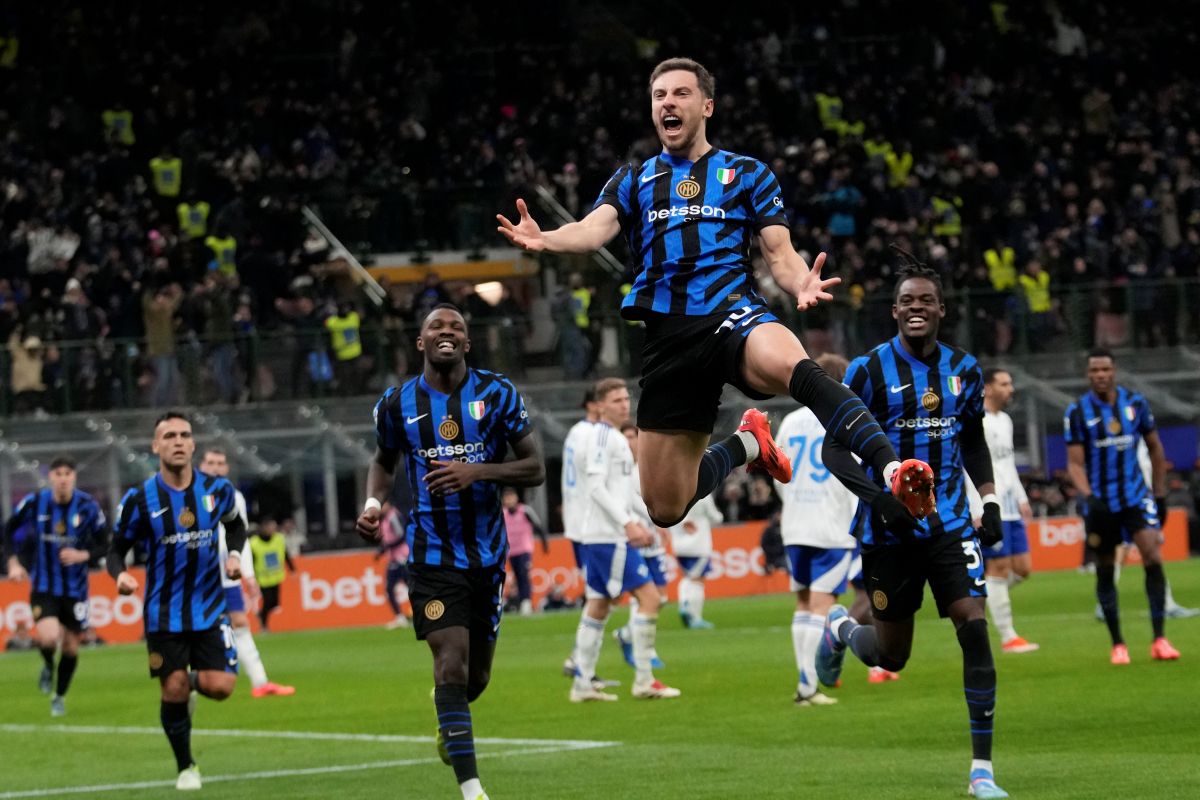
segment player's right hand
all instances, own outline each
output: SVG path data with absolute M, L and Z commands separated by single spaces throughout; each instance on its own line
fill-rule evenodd
M 503 215 L 497 214 L 497 219 L 500 224 L 497 229 L 510 243 L 525 250 L 535 252 L 545 250 L 545 244 L 540 227 L 529 213 L 526 203 L 523 199 L 517 198 L 516 205 L 519 216 L 519 222 L 515 225 Z
M 11 558 L 8 563 L 8 579 L 14 582 L 24 582 L 29 579 L 28 573 L 16 558 Z
M 373 544 L 378 544 L 382 539 L 381 526 L 382 509 L 368 508 L 361 513 L 356 522 L 356 532 L 366 541 Z
M 1003 529 L 1001 513 L 999 504 L 994 502 L 987 502 L 984 506 L 982 519 L 977 534 L 981 544 L 986 547 L 991 547 L 998 544 L 1003 538 Z
M 635 547 L 645 547 L 653 544 L 654 539 L 649 530 L 642 525 L 636 522 L 630 522 L 625 525 L 625 531 L 629 545 Z
M 870 503 L 872 510 L 882 522 L 885 528 L 903 541 L 912 540 L 920 529 L 920 523 L 917 519 L 900 500 L 893 495 L 885 491 L 880 491 Z
M 136 578 L 130 572 L 124 571 L 119 574 L 117 581 L 117 587 L 119 595 L 131 595 L 139 588 L 139 584 Z

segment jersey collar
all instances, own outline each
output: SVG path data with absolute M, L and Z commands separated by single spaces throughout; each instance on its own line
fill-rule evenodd
M 671 155 L 665 151 L 661 151 L 659 155 L 659 159 L 673 166 L 680 166 L 692 164 L 697 164 L 707 159 L 716 153 L 719 149 L 714 146 L 710 146 L 710 149 L 701 156 L 694 162 L 689 160 Z
M 937 341 L 937 346 L 931 354 L 926 358 L 920 358 L 910 353 L 902 342 L 898 334 L 889 341 L 893 350 L 910 363 L 924 369 L 928 369 L 936 366 L 941 361 L 941 343 Z

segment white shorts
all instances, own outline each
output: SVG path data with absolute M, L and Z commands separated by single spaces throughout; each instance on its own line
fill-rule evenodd
M 581 546 L 586 584 L 586 595 L 588 599 L 606 598 L 617 599 L 623 594 L 634 590 L 651 581 L 651 573 L 642 554 L 637 549 L 628 547 L 625 543 L 609 543 L 605 544 L 585 544 Z

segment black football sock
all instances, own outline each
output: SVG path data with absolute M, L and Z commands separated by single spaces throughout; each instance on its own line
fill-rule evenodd
M 895 450 L 877 422 L 860 399 L 847 387 L 834 380 L 810 358 L 796 364 L 789 383 L 789 392 L 793 399 L 811 409 L 825 428 L 827 434 L 861 458 L 864 463 L 874 468 L 877 474 L 882 476 L 887 465 L 898 460 Z
M 696 492 L 684 510 L 684 515 L 699 501 L 717 489 L 734 469 L 746 463 L 747 455 L 745 447 L 739 435 L 734 434 L 706 448 L 698 472 Z M 676 524 L 680 520 L 666 521 L 655 520 L 656 524 L 666 528 Z
M 77 665 L 78 657 L 75 655 L 67 655 L 65 654 L 61 656 L 58 666 L 56 694 L 63 697 L 67 692 Z
M 1106 623 L 1109 629 L 1113 645 L 1124 643 L 1120 627 L 1117 592 L 1114 580 L 1114 564 L 1106 564 L 1098 562 L 1096 566 L 1096 594 Z
M 1164 633 L 1166 582 L 1164 571 L 1161 564 L 1149 564 L 1144 566 L 1145 576 L 1145 589 L 1147 594 L 1154 638 L 1162 637 Z
M 469 708 L 467 686 L 459 684 L 443 684 L 435 687 L 434 701 L 438 717 L 439 729 L 457 779 L 459 784 L 478 777 L 473 739 L 473 727 Z
M 177 703 L 172 703 L 165 700 L 161 702 L 160 715 L 162 726 L 170 743 L 176 759 L 178 771 L 182 771 L 192 765 L 193 761 L 190 749 L 191 720 L 188 714 L 187 702 Z
M 54 669 L 54 659 L 56 648 L 54 647 L 44 648 L 39 648 L 46 667 L 52 673 Z
M 839 626 L 838 637 L 842 643 L 849 647 L 856 657 L 868 666 L 873 667 L 879 664 L 878 644 L 876 632 L 873 625 L 861 625 L 852 619 L 848 619 Z
M 986 619 L 976 619 L 968 622 L 958 629 L 957 635 L 963 654 L 963 668 L 964 690 L 969 712 L 973 759 L 991 761 L 996 691 L 996 674 L 988 636 Z

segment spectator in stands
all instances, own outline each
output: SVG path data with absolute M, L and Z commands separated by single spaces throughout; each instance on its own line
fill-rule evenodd
M 354 304 L 348 301 L 344 301 L 339 304 L 336 312 L 325 319 L 324 324 L 329 333 L 334 378 L 338 392 L 343 395 L 357 394 L 361 391 L 362 363 L 363 352 L 361 330 L 361 318 Z
M 1051 298 L 1051 283 L 1049 274 L 1043 269 L 1040 261 L 1035 258 L 1027 262 L 1018 280 L 1023 297 L 1024 306 L 1027 316 L 1027 326 L 1028 348 L 1035 351 L 1047 349 L 1050 337 L 1055 333 L 1056 327 Z
M 10 334 L 7 344 L 11 360 L 11 386 L 14 397 L 14 412 L 18 414 L 26 413 L 45 414 L 47 405 L 46 390 L 43 374 L 45 363 L 43 346 L 40 338 L 33 335 L 25 336 L 19 327 Z
M 534 535 L 541 541 L 543 553 L 549 553 L 549 544 L 544 527 L 530 508 L 521 502 L 517 490 L 512 487 L 504 487 L 501 498 L 509 547 L 509 564 L 516 582 L 520 615 L 527 616 L 533 612 L 531 574 Z
M 175 404 L 178 400 L 180 377 L 176 343 L 176 315 L 182 305 L 183 291 L 179 283 L 169 283 L 156 289 L 147 289 L 142 295 L 143 317 L 147 340 L 146 351 L 152 362 L 155 377 L 151 398 L 151 406 L 160 408 Z
M 195 311 L 203 321 L 203 343 L 207 353 L 209 368 L 217 387 L 217 402 L 233 404 L 240 398 L 242 383 L 237 370 L 237 348 L 234 322 L 237 282 L 237 274 L 227 275 L 217 270 L 209 270 L 202 284 L 198 284 L 193 290 L 192 301 L 196 306 Z
M 254 560 L 255 575 L 262 592 L 262 598 L 259 614 L 260 621 L 264 631 L 268 630 L 270 614 L 280 605 L 280 589 L 286 577 L 285 566 L 288 572 L 295 573 L 296 569 L 291 557 L 286 548 L 286 540 L 278 525 L 276 519 L 270 516 L 265 516 L 260 520 L 258 529 L 250 539 L 251 554 Z

